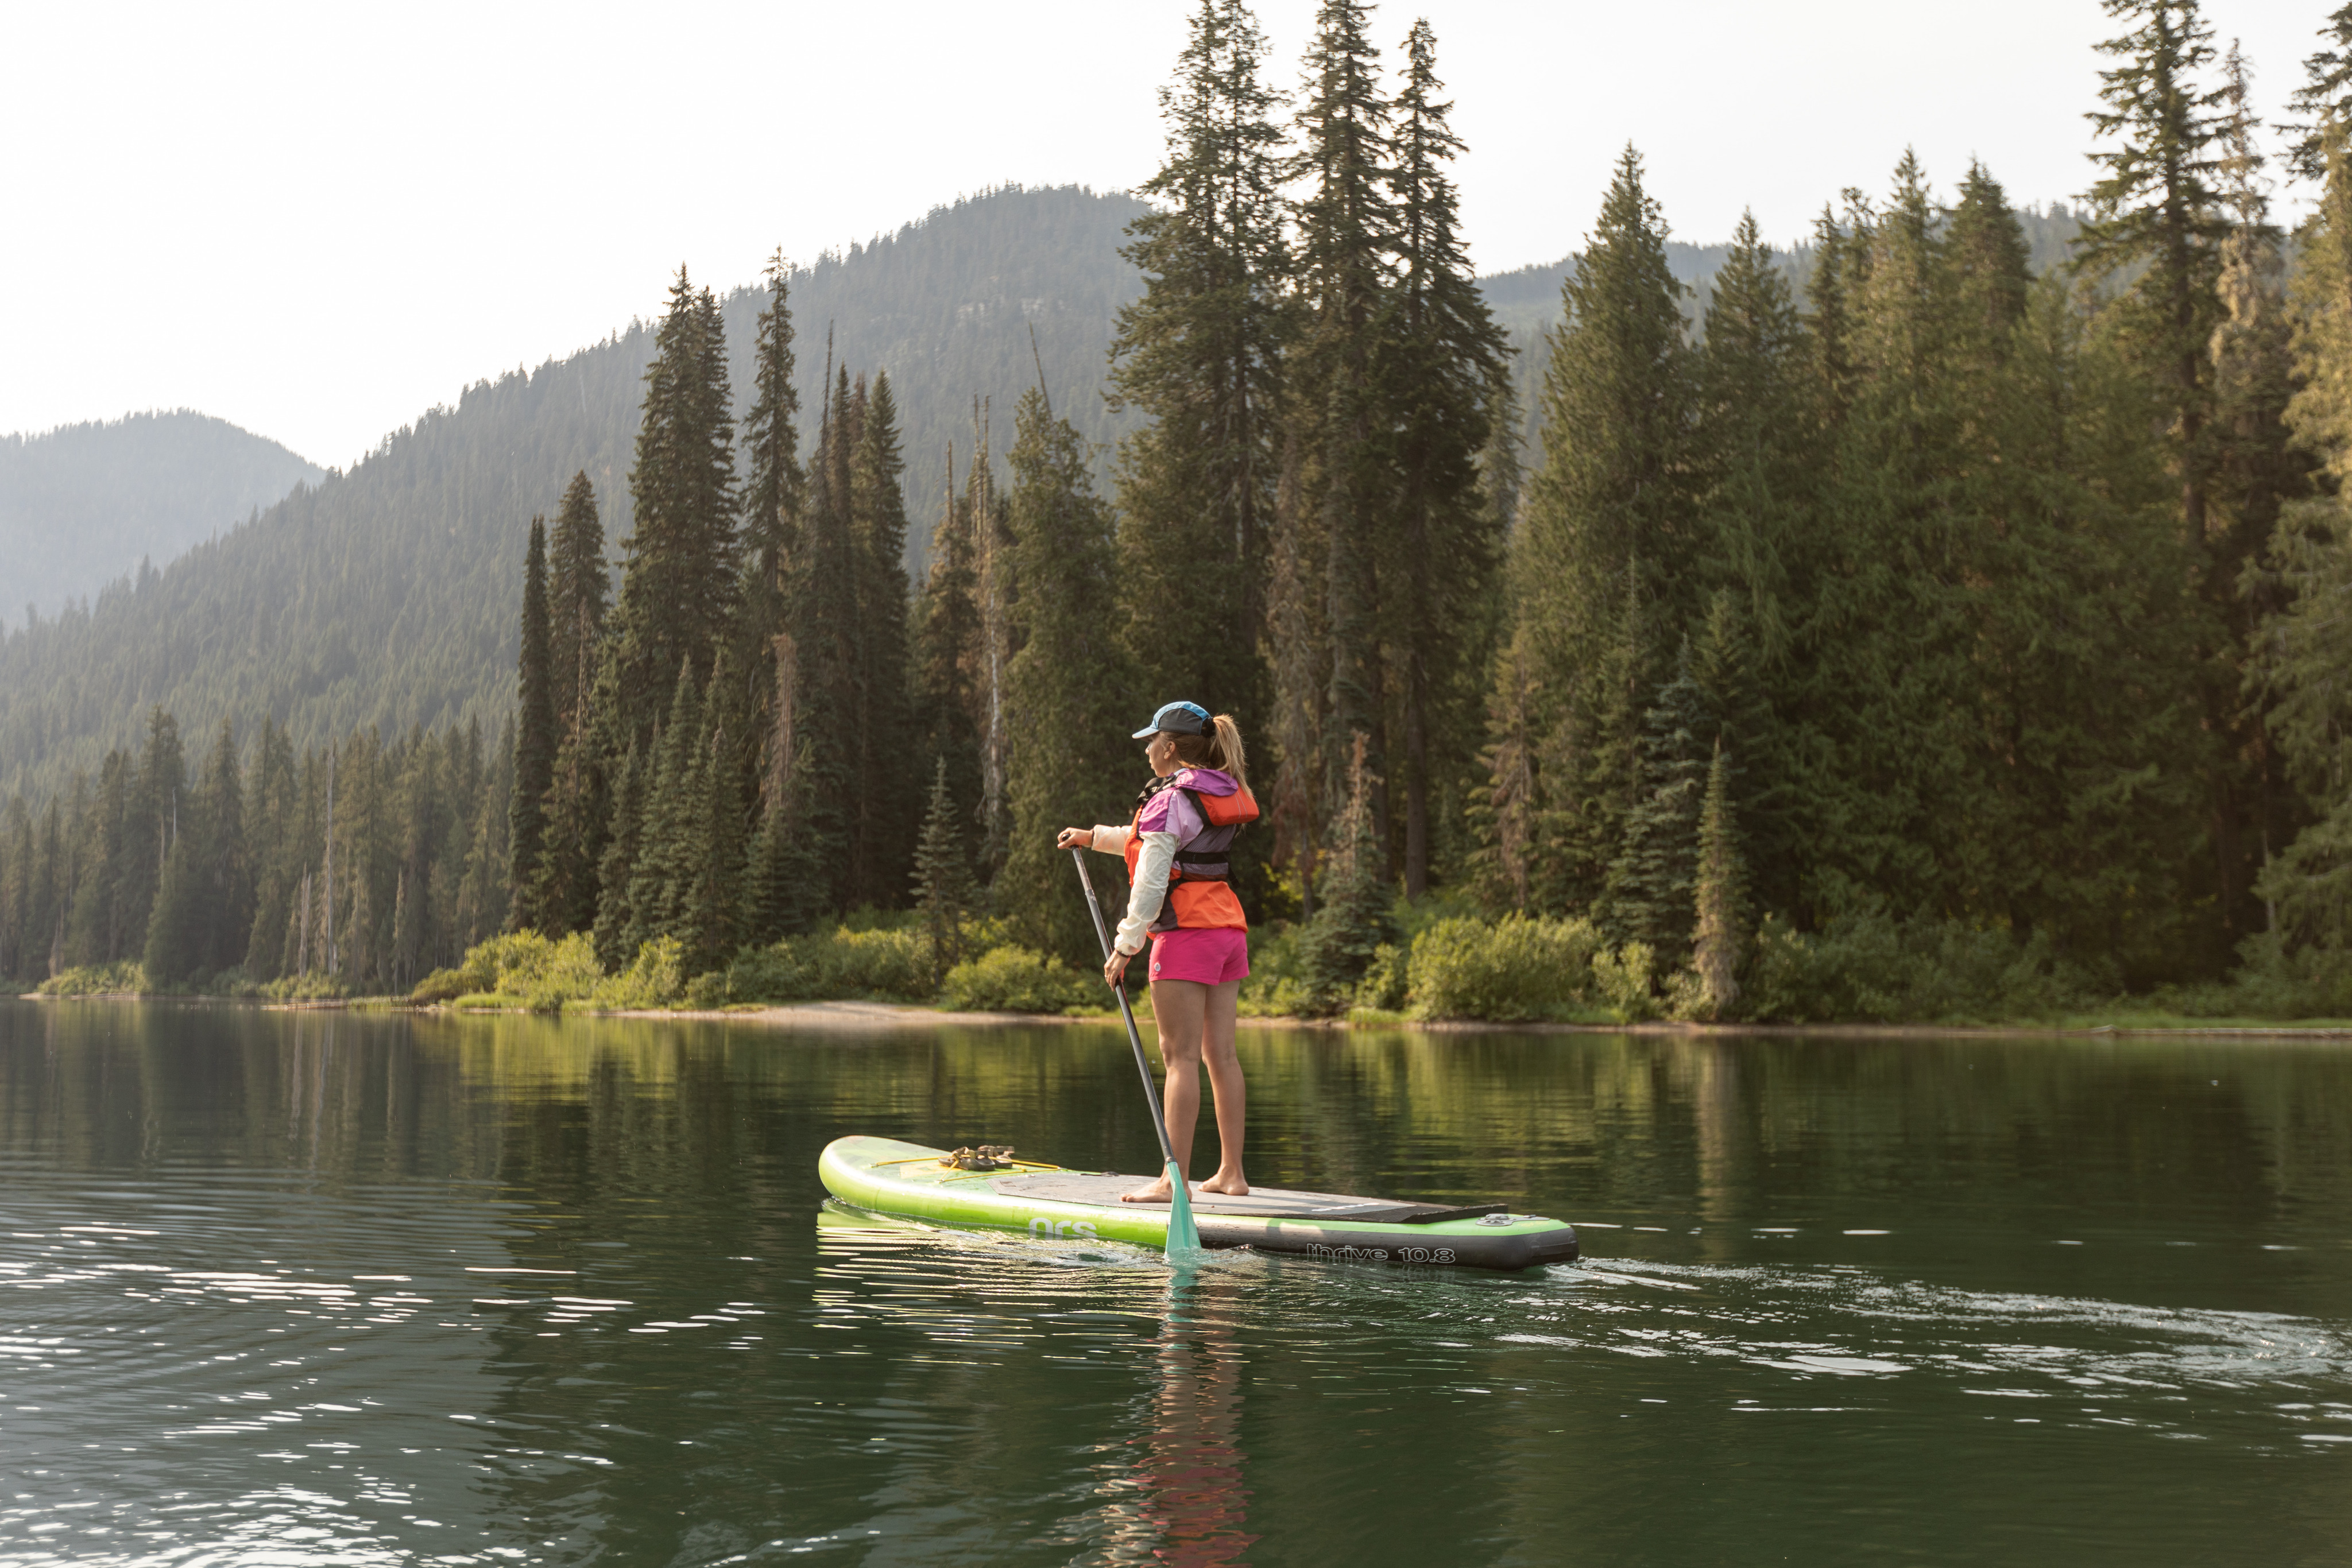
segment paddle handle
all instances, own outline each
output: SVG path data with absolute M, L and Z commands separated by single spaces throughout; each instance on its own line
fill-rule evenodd
M 1165 1161 L 1173 1174 L 1176 1163 L 1160 1102 L 1123 983 L 1113 987 L 1129 1036 Z M 1110 935 L 1092 881 L 1086 865 L 1083 848 L 1073 847 L 1071 852 L 1107 964 L 1113 951 Z

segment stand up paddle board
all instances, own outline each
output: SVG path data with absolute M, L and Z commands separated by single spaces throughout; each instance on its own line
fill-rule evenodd
M 949 1152 L 885 1138 L 851 1136 L 829 1144 L 818 1161 L 822 1182 L 840 1202 L 874 1212 L 957 1225 L 1022 1231 L 1037 1237 L 1110 1240 L 1165 1249 L 1170 1213 L 1169 1206 L 1126 1204 L 1120 1198 L 1150 1177 L 1071 1170 L 1019 1159 L 1002 1169 L 961 1169 Z M 1202 1245 L 1360 1262 L 1393 1262 L 1512 1270 L 1579 1258 L 1578 1236 L 1566 1222 L 1507 1212 L 1500 1204 L 1457 1207 L 1383 1198 L 1260 1187 L 1239 1198 L 1193 1190 L 1191 1201 Z

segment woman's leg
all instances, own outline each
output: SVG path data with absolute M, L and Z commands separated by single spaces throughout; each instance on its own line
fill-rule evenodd
M 1193 987 L 1204 993 L 1201 1047 L 1213 1094 L 1215 1115 L 1221 1141 L 1221 1161 L 1216 1174 L 1200 1185 L 1203 1191 L 1244 1197 L 1250 1189 L 1243 1168 L 1247 1095 L 1235 1049 L 1239 979 L 1210 987 Z
M 1167 1129 L 1180 1174 L 1187 1174 L 1198 1117 L 1203 1023 L 1213 988 L 1197 982 L 1162 979 L 1151 983 L 1150 995 L 1164 1071 L 1162 1099 Z M 1158 1180 L 1123 1196 L 1129 1202 L 1167 1202 L 1173 1197 L 1164 1171 Z M 1223 1115 L 1221 1097 L 1219 1114 L 1221 1128 Z

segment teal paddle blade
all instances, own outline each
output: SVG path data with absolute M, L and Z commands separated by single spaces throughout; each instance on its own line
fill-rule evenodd
M 1191 1206 L 1186 1183 L 1172 1158 L 1165 1168 L 1171 1188 L 1171 1210 L 1167 1233 L 1166 1249 L 1171 1261 L 1181 1263 L 1199 1262 L 1205 1255 Z

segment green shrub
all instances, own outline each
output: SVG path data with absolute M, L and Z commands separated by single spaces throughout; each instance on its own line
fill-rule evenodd
M 743 950 L 726 971 L 726 995 L 736 1001 L 780 1002 L 867 998 L 925 999 L 932 994 L 929 945 L 926 934 L 903 923 L 895 926 L 870 925 L 862 931 L 845 925 L 830 932 L 784 939 L 767 947 Z
M 1409 967 L 1406 950 L 1386 942 L 1376 948 L 1370 963 L 1357 988 L 1353 1004 L 1355 1008 L 1393 1013 L 1404 1009 L 1409 985 Z
M 314 970 L 280 977 L 258 988 L 260 995 L 274 1001 L 320 1000 L 342 998 L 349 995 L 348 988 L 338 979 Z
M 596 1009 L 613 1010 L 654 1009 L 673 1006 L 686 994 L 682 943 L 675 936 L 662 936 L 642 943 L 629 967 L 608 979 L 599 975 L 586 933 L 566 938 L 566 945 L 577 939 L 586 953 L 586 968 L 592 978 L 584 997 L 567 997 L 563 999 L 584 999 Z M 532 993 L 533 1009 L 540 1009 L 540 993 Z
M 1423 928 L 1413 940 L 1406 964 L 1407 1003 L 1414 1018 L 1519 1021 L 1596 1015 L 1601 996 L 1594 963 L 1606 951 L 1600 932 L 1589 921 L 1534 918 L 1514 915 L 1492 923 L 1466 916 L 1445 917 Z
M 462 967 L 445 967 L 432 971 L 414 987 L 407 999 L 415 1006 L 428 1006 L 451 1002 L 462 997 L 477 993 L 481 985 Z
M 1297 923 L 1281 921 L 1250 932 L 1249 975 L 1242 983 L 1238 1004 L 1240 1014 L 1251 1017 L 1307 1017 L 1312 1007 L 1303 972 L 1303 931 Z
M 1614 1019 L 1631 1023 L 1656 1016 L 1657 1006 L 1653 988 L 1654 951 L 1648 944 L 1633 942 L 1613 950 L 1596 951 L 1590 964 L 1595 985 Z
M 946 975 L 942 995 L 951 1006 L 967 1010 L 1058 1013 L 1070 1009 L 1116 1005 L 1098 975 L 1077 972 L 1057 956 L 1043 955 L 1018 946 L 999 946 L 954 967 Z
M 2036 933 L 2021 942 L 2004 930 L 1974 926 L 1958 921 L 1900 921 L 1881 913 L 1863 913 L 1839 917 L 1818 934 L 1801 934 L 1775 917 L 1767 917 L 1757 936 L 1746 1008 L 1759 1020 L 1794 1022 L 1981 1022 L 2052 1017 L 2086 1005 L 2101 992 L 2098 977 L 2056 954 L 2045 934 Z
M 88 997 L 142 994 L 148 991 L 143 966 L 133 960 L 119 960 L 110 964 L 72 967 L 42 982 L 37 989 L 40 995 L 54 997 Z

